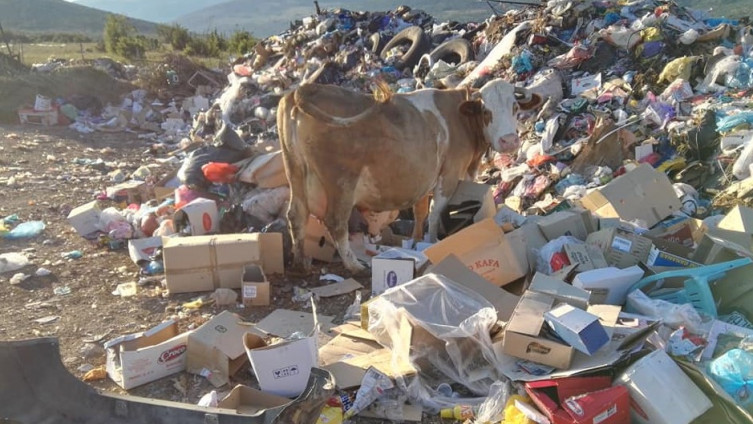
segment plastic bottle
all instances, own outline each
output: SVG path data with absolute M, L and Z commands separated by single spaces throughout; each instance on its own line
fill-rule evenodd
M 66 259 L 81 259 L 79 258 L 83 257 L 83 253 L 79 250 L 75 250 L 67 252 L 66 252 L 62 254 L 62 257 Z
M 475 417 L 478 411 L 478 407 L 469 405 L 457 405 L 452 408 L 442 409 L 440 412 L 440 417 L 444 419 L 448 419 L 463 420 L 470 419 Z

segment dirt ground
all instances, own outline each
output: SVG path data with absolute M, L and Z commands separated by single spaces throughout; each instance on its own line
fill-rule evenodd
M 154 163 L 146 142 L 129 133 L 96 133 L 84 135 L 63 127 L 46 128 L 0 125 L 0 216 L 18 215 L 22 221 L 43 220 L 47 227 L 39 237 L 11 241 L 0 238 L 0 253 L 22 252 L 31 258 L 31 264 L 21 270 L 0 275 L 0 340 L 19 340 L 47 336 L 59 337 L 63 362 L 72 375 L 82 378 L 85 369 L 104 364 L 105 354 L 100 344 L 114 337 L 144 330 L 175 316 L 176 306 L 195 298 L 196 294 L 163 296 L 154 285 L 141 286 L 135 297 L 124 298 L 111 294 L 118 284 L 139 280 L 139 269 L 130 259 L 126 249 L 112 251 L 80 237 L 67 222 L 66 216 L 72 208 L 90 201 L 108 185 L 112 185 L 106 173 L 113 169 L 121 169 L 127 174 L 146 164 Z M 203 377 L 183 373 L 131 390 L 128 394 L 195 404 L 201 396 L 213 389 Z M 306 279 L 288 277 L 272 277 L 272 305 L 268 307 L 228 308 L 251 322 L 257 322 L 276 308 L 303 310 L 304 304 L 291 300 L 294 287 L 321 286 L 316 272 Z M 347 306 L 353 302 L 355 293 L 318 301 L 319 314 L 335 316 L 335 323 L 341 322 Z M 205 306 L 180 320 L 181 327 L 197 326 L 221 310 L 213 306 Z M 237 383 L 255 384 L 249 367 L 237 374 L 230 383 L 217 391 L 223 396 Z M 93 168 L 76 164 L 75 158 L 104 159 L 106 166 Z M 90 383 L 98 389 L 123 393 L 110 379 Z M 17 271 L 32 276 L 19 284 L 11 285 L 10 280 Z M 63 258 L 63 253 L 79 249 L 84 256 L 76 260 Z M 327 269 L 315 266 L 315 271 L 345 274 L 337 264 Z M 41 267 L 51 270 L 51 275 L 40 277 L 33 275 Z M 367 288 L 363 294 L 366 299 L 369 281 L 361 279 Z M 34 321 L 49 317 L 50 323 Z

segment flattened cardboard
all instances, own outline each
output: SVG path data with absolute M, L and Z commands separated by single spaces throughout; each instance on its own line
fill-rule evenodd
M 505 234 L 509 244 L 514 247 L 513 251 L 520 268 L 529 272 L 536 267 L 537 255 L 536 251 L 542 248 L 548 241 L 541 232 L 536 222 L 531 222 L 533 217 L 529 217 L 526 223 L 519 228 L 511 232 Z
M 472 290 L 479 294 L 491 303 L 496 309 L 498 319 L 502 321 L 508 321 L 520 298 L 520 297 L 506 291 L 471 271 L 454 255 L 449 255 L 439 263 L 429 268 L 426 273 L 433 273 L 443 275 L 456 283 Z
M 128 246 L 129 256 L 134 263 L 138 265 L 141 261 L 149 261 L 151 256 L 153 256 L 157 249 L 162 246 L 162 237 L 148 237 L 150 238 L 134 239 L 128 240 Z
M 717 347 L 719 335 L 726 334 L 734 336 L 740 339 L 747 337 L 753 337 L 753 330 L 724 322 L 719 320 L 714 320 L 706 338 L 708 344 L 704 349 L 702 355 L 702 359 L 706 360 L 710 360 L 713 358 L 716 347 Z
M 192 236 L 197 236 L 217 233 L 219 229 L 219 214 L 216 202 L 214 200 L 203 198 L 196 198 L 175 212 L 173 219 L 175 223 L 186 222 Z M 176 231 L 180 232 L 182 229 L 176 227 Z
M 261 389 L 266 392 L 291 398 L 300 395 L 306 387 L 312 368 L 318 365 L 316 336 L 312 333 L 309 337 L 268 345 L 257 335 L 247 332 L 243 337 L 243 345 L 258 381 Z
M 583 206 L 601 217 L 614 218 L 620 218 L 625 221 L 641 220 L 650 228 L 673 213 L 680 210 L 682 206 L 674 191 L 671 183 L 666 175 L 647 164 L 642 164 L 633 170 L 613 180 L 606 185 L 590 193 L 580 200 Z
M 626 268 L 646 261 L 650 252 L 652 245 L 651 240 L 633 233 L 614 228 L 603 230 L 590 234 L 587 238 L 585 243 L 597 246 L 601 249 L 608 264 L 620 268 Z
M 206 376 L 211 383 L 217 387 L 228 383 L 229 377 L 235 374 L 246 362 L 242 340 L 243 335 L 253 330 L 253 326 L 243 321 L 241 317 L 228 311 L 223 311 L 205 323 L 188 336 L 188 353 L 186 366 L 188 372 Z
M 179 333 L 177 324 L 172 321 L 166 321 L 153 328 L 144 332 L 119 337 L 104 344 L 107 354 L 106 370 L 111 379 L 121 387 L 127 390 L 182 371 L 186 369 L 187 349 L 187 340 L 189 333 Z
M 721 220 L 716 228 L 709 229 L 709 233 L 714 236 L 724 239 L 739 245 L 749 250 L 753 250 L 753 209 L 741 205 L 737 205 L 727 213 L 727 215 Z
M 341 282 L 330 284 L 324 286 L 308 289 L 318 297 L 323 298 L 339 296 L 353 292 L 353 291 L 363 289 L 363 286 L 357 281 L 351 278 L 349 278 Z
M 262 267 L 255 265 L 247 265 L 243 270 L 241 286 L 241 296 L 243 304 L 247 306 L 266 306 L 270 304 L 270 284 L 265 275 Z
M 642 424 L 656 423 L 673 424 L 688 424 L 700 416 L 713 406 L 710 400 L 663 350 L 657 350 L 640 359 L 629 367 L 616 379 L 616 383 L 626 386 L 630 392 L 631 402 L 631 418 L 633 423 Z
M 541 231 L 547 239 L 549 241 L 553 240 L 562 236 L 571 236 L 583 241 L 587 238 L 588 232 L 581 214 L 568 211 L 561 211 L 544 217 L 540 219 L 537 223 Z
M 163 255 L 167 290 L 173 293 L 212 291 L 218 288 L 241 288 L 242 269 L 249 264 L 260 264 L 266 273 L 284 273 L 284 267 L 282 249 L 282 235 L 278 233 L 254 233 L 252 234 L 227 234 L 211 236 L 171 237 L 163 239 Z
M 261 154 L 251 159 L 249 163 L 242 167 L 237 176 L 238 180 L 256 185 L 261 188 L 275 188 L 288 185 L 287 178 L 284 171 L 284 165 L 281 150 L 274 152 Z
M 566 304 L 562 304 L 545 313 L 544 317 L 547 324 L 563 341 L 577 350 L 588 355 L 592 355 L 609 341 L 609 336 L 601 324 L 598 316 L 589 313 L 581 309 Z
M 219 401 L 217 407 L 220 408 L 235 410 L 238 414 L 244 414 L 253 415 L 267 409 L 282 406 L 291 402 L 291 400 L 284 397 L 272 394 L 243 385 L 236 385 L 223 399 Z
M 542 273 L 536 273 L 528 289 L 530 291 L 546 294 L 552 297 L 558 302 L 563 302 L 585 310 L 591 300 L 591 294 L 585 290 L 566 283 L 563 281 Z
M 277 309 L 256 324 L 256 328 L 264 333 L 283 338 L 289 338 L 293 333 L 300 332 L 308 333 L 314 328 L 315 322 L 315 318 L 312 313 L 282 309 Z M 315 317 L 323 327 L 329 328 L 334 317 L 319 314 Z
M 380 294 L 387 290 L 398 286 L 412 280 L 415 276 L 415 262 L 411 259 L 393 259 L 381 258 L 378 256 L 372 259 L 371 267 L 372 269 L 372 296 Z
M 521 267 L 517 260 L 511 245 L 500 228 L 495 224 L 493 219 L 487 219 L 470 226 L 448 237 L 423 251 L 435 265 L 451 254 L 457 255 L 460 260 L 473 271 L 497 285 L 502 286 L 510 283 L 525 275 L 527 271 Z
M 337 250 L 326 227 L 316 217 L 310 216 L 306 224 L 306 229 L 304 241 L 304 252 L 305 256 L 324 262 L 332 262 L 335 258 Z
M 86 236 L 96 232 L 100 229 L 98 227 L 101 210 L 96 200 L 74 208 L 68 215 L 67 219 L 69 223 L 76 231 L 80 236 Z

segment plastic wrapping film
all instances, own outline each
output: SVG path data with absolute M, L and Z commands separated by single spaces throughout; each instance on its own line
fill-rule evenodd
M 459 399 L 439 395 L 433 388 L 440 382 L 453 381 L 463 385 L 477 395 L 486 396 L 493 383 L 503 379 L 497 368 L 490 333 L 497 320 L 495 308 L 479 294 L 458 284 L 443 276 L 430 273 L 387 291 L 369 304 L 369 331 L 380 344 L 392 349 L 394 364 L 409 362 L 418 370 L 418 378 L 398 378 L 398 385 L 407 391 L 412 402 L 419 403 L 430 411 L 457 404 Z M 463 404 L 479 404 L 484 398 L 463 400 Z M 411 337 L 406 337 L 405 326 L 411 326 Z

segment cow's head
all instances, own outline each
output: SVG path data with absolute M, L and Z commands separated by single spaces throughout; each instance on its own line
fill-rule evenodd
M 495 79 L 485 84 L 474 96 L 479 96 L 485 109 L 491 112 L 491 119 L 485 119 L 484 135 L 495 151 L 502 152 L 515 151 L 519 146 L 519 139 L 517 133 L 517 113 L 522 110 L 530 110 L 539 106 L 542 102 L 542 97 L 523 88 L 518 88 L 501 79 Z

